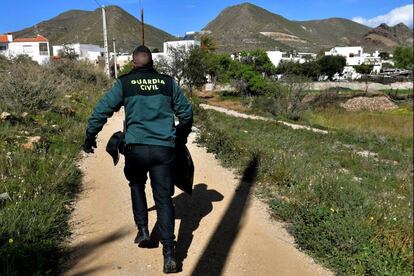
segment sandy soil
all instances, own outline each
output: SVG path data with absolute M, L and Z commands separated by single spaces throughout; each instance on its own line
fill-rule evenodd
M 251 195 L 254 189 L 255 175 L 257 164 L 254 159 L 241 177 L 222 167 L 212 154 L 194 143 L 195 134 L 191 133 L 188 146 L 194 160 L 195 170 L 194 192 L 192 198 L 176 189 L 174 200 L 176 208 L 176 234 L 178 238 L 177 253 L 179 258 L 183 260 L 183 271 L 178 275 L 261 275 L 331 275 L 333 274 L 316 263 L 308 256 L 297 249 L 293 239 L 284 228 L 283 223 L 272 220 L 265 205 Z M 83 159 L 80 165 L 85 174 L 83 190 L 76 204 L 72 220 L 73 234 L 69 246 L 72 252 L 67 261 L 67 269 L 64 275 L 162 275 L 162 246 L 157 246 L 157 233 L 153 230 L 156 219 L 155 211 L 150 208 L 149 218 L 154 248 L 150 249 L 140 248 L 133 242 L 136 232 L 132 216 L 129 187 L 123 173 L 123 158 L 115 168 L 111 158 L 105 151 L 105 144 L 112 133 L 122 128 L 123 113 L 117 113 L 107 124 L 101 134 L 96 153 Z M 149 207 L 154 206 L 149 182 L 146 189 Z

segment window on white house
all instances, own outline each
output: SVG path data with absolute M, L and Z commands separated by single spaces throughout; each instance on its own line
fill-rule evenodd
M 48 48 L 47 43 L 39 43 L 39 51 L 40 55 L 46 55 L 50 54 L 48 52 Z
M 0 45 L 0 51 L 6 51 L 7 50 L 7 46 L 5 45 Z
M 32 53 L 33 53 L 33 50 L 32 45 L 23 45 L 23 53 L 27 54 Z

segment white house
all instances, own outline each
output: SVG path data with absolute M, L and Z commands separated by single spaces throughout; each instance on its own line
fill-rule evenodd
M 20 55 L 27 55 L 40 64 L 44 64 L 50 61 L 49 41 L 43 36 L 39 35 L 33 38 L 13 38 L 12 34 L 7 34 L 5 35 L 0 35 L 0 53 L 8 58 L 14 58 Z
M 53 55 L 55 56 L 59 56 L 59 53 L 66 47 L 72 50 L 74 54 L 78 55 L 78 59 L 82 60 L 86 60 L 92 62 L 97 62 L 99 57 L 103 56 L 104 50 L 104 49 L 97 45 L 90 44 L 86 44 L 74 43 L 75 44 L 55 45 L 53 47 Z
M 270 60 L 276 68 L 279 65 L 282 60 L 283 56 L 284 53 L 280 51 L 268 51 L 266 52 Z
M 335 47 L 330 50 L 331 51 L 325 52 L 325 56 L 342 56 L 346 58 L 346 65 L 349 66 L 354 66 L 363 64 L 365 60 L 365 57 L 363 52 L 363 48 L 360 46 L 355 46 L 351 47 Z
M 132 55 L 127 53 L 118 53 L 117 56 L 117 63 L 121 68 L 130 62 L 131 62 L 132 58 Z M 111 55 L 112 57 L 112 52 Z
M 4 35 L 0 35 L 0 54 L 7 56 L 8 56 L 9 44 L 9 43 L 13 42 L 13 39 L 11 34 L 8 34 Z
M 176 49 L 182 47 L 187 50 L 188 50 L 192 47 L 199 46 L 201 46 L 201 42 L 199 40 L 195 39 L 183 39 L 185 40 L 169 41 L 164 42 L 163 47 L 163 52 L 159 53 L 153 53 L 152 56 L 154 61 L 155 61 L 161 57 L 166 57 L 166 58 L 170 57 L 171 53 L 171 49 Z M 185 35 L 192 34 L 193 34 L 193 32 L 189 32 Z
M 273 64 L 276 68 L 282 61 L 289 61 L 301 63 L 305 63 L 305 62 L 316 58 L 317 55 L 314 53 L 288 53 L 280 51 L 267 51 L 266 53 Z

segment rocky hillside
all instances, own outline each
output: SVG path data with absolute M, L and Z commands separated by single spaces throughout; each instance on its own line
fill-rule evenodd
M 61 14 L 49 20 L 38 23 L 34 26 L 14 33 L 15 37 L 29 37 L 37 34 L 41 34 L 49 39 L 51 45 L 67 43 L 74 43 L 78 42 L 83 43 L 95 44 L 103 46 L 102 21 L 102 12 L 100 8 L 93 11 L 71 10 Z M 114 37 L 117 41 L 117 46 L 120 51 L 130 52 L 135 47 L 141 43 L 141 23 L 133 16 L 118 6 L 107 6 L 106 12 L 108 31 L 108 38 L 110 43 Z M 157 48 L 162 49 L 163 41 L 174 39 L 173 36 L 165 32 L 150 25 L 145 25 L 145 33 L 146 45 L 152 48 Z
M 391 27 L 386 24 L 382 24 L 366 33 L 363 37 L 363 44 L 369 49 L 373 50 L 379 48 L 386 51 L 391 51 L 396 47 L 400 45 L 407 46 L 413 46 L 413 30 L 412 30 L 404 24 L 401 23 L 392 27 Z
M 287 19 L 280 15 L 272 13 L 262 8 L 249 3 L 243 3 L 243 4 L 232 6 L 225 9 L 212 21 L 205 26 L 204 31 L 210 32 L 213 37 L 218 41 L 220 51 L 230 52 L 260 48 L 268 50 L 274 49 L 308 51 L 316 52 L 336 46 L 341 46 L 360 45 L 370 51 L 375 50 L 391 50 L 398 45 L 406 43 L 412 36 L 412 31 L 402 24 L 392 27 L 391 30 L 383 30 L 383 27 L 374 29 L 347 19 L 341 18 L 332 18 L 320 20 L 300 21 L 295 21 Z

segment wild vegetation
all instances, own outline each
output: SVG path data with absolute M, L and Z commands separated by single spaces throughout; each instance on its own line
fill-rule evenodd
M 288 228 L 295 237 L 300 248 L 315 257 L 318 261 L 331 268 L 340 275 L 412 275 L 412 200 L 412 136 L 403 143 L 391 135 L 381 133 L 381 139 L 372 133 L 356 128 L 349 130 L 345 127 L 328 134 L 319 134 L 304 130 L 295 130 L 277 123 L 235 118 L 212 111 L 197 110 L 196 122 L 200 128 L 199 141 L 219 157 L 224 165 L 234 167 L 242 170 L 252 156 L 259 156 L 258 179 L 256 186 L 257 194 L 268 203 L 274 216 L 288 222 Z
M 411 47 L 397 47 L 394 52 L 394 54 L 395 64 L 397 68 L 412 69 L 413 67 L 413 48 Z
M 2 114 L 0 122 L 0 242 L 0 275 L 38 275 L 57 274 L 56 268 L 63 251 L 62 244 L 69 235 L 68 218 L 73 200 L 80 184 L 81 174 L 76 165 L 84 134 L 83 130 L 92 105 L 108 85 L 108 79 L 89 64 L 70 60 L 53 61 L 50 65 L 42 67 L 23 58 L 11 62 L 0 59 L 0 110 Z
M 353 112 L 345 110 L 339 104 L 357 95 L 369 96 L 366 91 L 355 91 L 338 88 L 322 91 L 309 90 L 309 81 L 318 77 L 322 72 L 332 77 L 336 72 L 340 72 L 345 64 L 344 59 L 336 57 L 325 57 L 303 64 L 283 63 L 277 68 L 273 67 L 263 51 L 243 52 L 235 61 L 216 55 L 206 55 L 206 69 L 212 77 L 213 82 L 232 83 L 233 91 L 197 93 L 202 97 L 194 100 L 232 108 L 244 112 L 286 120 L 296 120 L 303 124 L 311 125 L 328 130 L 329 134 L 320 134 L 305 130 L 295 130 L 277 123 L 234 118 L 214 111 L 206 111 L 195 106 L 196 122 L 200 129 L 199 141 L 218 157 L 224 165 L 243 170 L 252 156 L 260 156 L 259 175 L 256 185 L 256 193 L 268 203 L 274 216 L 288 222 L 288 228 L 301 248 L 340 275 L 411 275 L 413 262 L 412 255 L 413 220 L 412 216 L 413 126 L 412 100 L 408 97 L 401 100 L 397 97 L 392 98 L 399 107 L 395 110 L 372 112 L 365 110 Z M 276 81 L 272 76 L 276 73 L 284 73 L 283 78 Z M 367 68 L 361 67 L 359 72 L 366 74 Z M 413 91 L 403 91 L 409 94 Z

